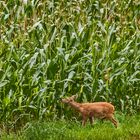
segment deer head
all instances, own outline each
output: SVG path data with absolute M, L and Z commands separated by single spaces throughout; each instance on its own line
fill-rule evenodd
M 62 100 L 63 103 L 69 103 L 74 101 L 77 97 L 77 95 L 73 95 L 73 96 L 63 99 Z

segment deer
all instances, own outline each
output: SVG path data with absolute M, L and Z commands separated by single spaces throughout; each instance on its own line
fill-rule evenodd
M 79 103 L 74 100 L 77 98 L 77 95 L 73 95 L 73 96 L 66 98 L 62 99 L 61 102 L 69 105 L 80 113 L 81 113 L 82 117 L 82 126 L 86 126 L 85 125 L 87 121 L 88 118 L 89 120 L 91 125 L 93 124 L 94 118 L 97 118 L 103 120 L 105 119 L 111 121 L 112 124 L 113 122 L 113 124 L 117 129 L 117 122 L 114 117 L 114 113 L 115 109 L 113 105 L 111 103 L 105 102 L 99 102 L 87 103 L 89 102 L 85 103 Z

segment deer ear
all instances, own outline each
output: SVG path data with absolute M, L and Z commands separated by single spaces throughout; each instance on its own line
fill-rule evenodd
M 73 95 L 72 98 L 72 99 L 76 99 L 78 96 L 77 95 Z

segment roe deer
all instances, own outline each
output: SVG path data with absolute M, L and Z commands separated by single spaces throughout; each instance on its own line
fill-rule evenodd
M 106 119 L 111 121 L 117 129 L 117 122 L 114 118 L 114 110 L 115 110 L 113 105 L 107 102 L 102 102 L 86 103 L 81 103 L 75 102 L 76 95 L 74 95 L 68 98 L 64 99 L 62 99 L 63 104 L 64 103 L 67 103 L 69 105 L 73 108 L 74 108 L 79 112 L 82 114 L 82 125 L 85 126 L 85 124 L 88 118 L 89 118 L 90 123 L 92 124 L 93 122 L 94 117 L 102 119 Z

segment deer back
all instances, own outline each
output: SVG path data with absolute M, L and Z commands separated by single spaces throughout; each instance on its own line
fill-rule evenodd
M 86 113 L 88 115 L 92 115 L 96 117 L 101 117 L 101 118 L 109 115 L 114 114 L 114 106 L 112 104 L 105 102 L 96 102 L 92 103 L 84 103 L 82 104 L 83 112 L 84 113 Z

